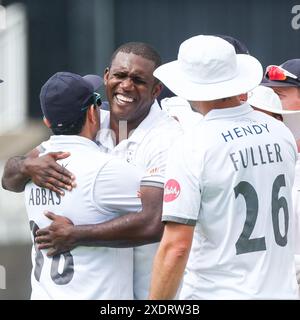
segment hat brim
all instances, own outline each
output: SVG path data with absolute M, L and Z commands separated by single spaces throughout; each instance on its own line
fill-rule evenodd
M 89 83 L 91 85 L 92 85 L 94 91 L 98 89 L 101 85 L 102 86 L 104 81 L 103 80 L 100 76 L 90 74 L 88 75 L 83 76 L 83 79 Z
M 252 106 L 253 106 L 258 109 L 265 110 L 263 111 L 268 111 L 276 114 L 287 115 L 291 115 L 300 114 L 300 110 L 291 110 L 277 109 L 262 105 L 261 104 L 258 106 L 252 104 L 251 101 L 248 101 L 248 103 Z
M 251 56 L 243 54 L 237 54 L 237 66 L 238 74 L 232 79 L 216 83 L 203 84 L 194 82 L 188 79 L 186 75 L 181 68 L 177 60 L 163 65 L 157 68 L 154 72 L 154 76 L 162 82 L 172 91 L 177 95 L 190 101 L 209 101 L 234 96 L 247 92 L 255 88 L 261 82 L 263 75 L 263 70 L 259 61 L 255 58 Z
M 265 78 L 263 78 L 263 82 L 262 80 L 261 85 L 268 87 L 298 87 L 300 86 L 300 82 L 299 84 L 293 83 L 282 81 L 272 81 Z

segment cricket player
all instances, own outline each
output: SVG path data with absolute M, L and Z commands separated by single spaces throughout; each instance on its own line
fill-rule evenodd
M 249 104 L 240 102 L 239 95 L 248 92 L 258 85 L 262 78 L 262 67 L 258 60 L 249 55 L 236 54 L 232 45 L 218 37 L 200 35 L 184 41 L 180 46 L 177 60 L 166 64 L 156 69 L 154 75 L 175 93 L 189 101 L 193 109 L 201 113 L 204 117 L 200 123 L 171 147 L 167 165 L 163 212 L 162 219 L 165 223 L 164 233 L 154 263 L 150 294 L 150 299 L 173 299 L 183 277 L 180 299 L 297 299 L 297 285 L 294 260 L 294 244 L 292 204 L 291 200 L 297 154 L 296 144 L 291 132 L 283 123 L 265 114 L 253 110 Z
M 32 258 L 33 269 L 31 279 L 32 291 L 31 299 L 133 299 L 133 248 L 123 249 L 87 246 L 74 248 L 66 252 L 49 257 L 46 250 L 40 250 L 35 242 L 36 232 L 41 228 L 48 226 L 51 222 L 51 214 L 43 215 L 44 211 L 58 211 L 62 215 L 59 220 L 72 221 L 78 225 L 101 223 L 123 215 L 129 211 L 134 212 L 141 210 L 141 202 L 138 196 L 141 176 L 140 170 L 136 167 L 111 155 L 100 152 L 95 140 L 100 124 L 99 118 L 101 102 L 99 95 L 94 92 L 103 81 L 100 77 L 93 75 L 83 77 L 69 72 L 59 72 L 52 76 L 41 89 L 40 100 L 45 122 L 51 129 L 53 134 L 45 144 L 45 153 L 63 150 L 71 155 L 67 158 L 58 161 L 61 166 L 70 170 L 76 175 L 77 187 L 70 191 L 66 191 L 64 197 L 46 188 L 39 187 L 31 181 L 27 183 L 25 190 L 25 201 L 33 239 Z

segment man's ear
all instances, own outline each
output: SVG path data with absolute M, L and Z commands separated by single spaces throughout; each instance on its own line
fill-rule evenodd
M 104 85 L 108 85 L 107 84 L 109 73 L 109 68 L 107 67 L 104 72 L 104 78 L 103 76 L 104 80 Z
M 247 101 L 248 97 L 248 93 L 243 93 L 245 94 L 240 94 L 239 97 L 240 102 L 244 103 L 245 102 Z
M 87 113 L 87 115 L 89 122 L 94 123 L 92 124 L 96 123 L 98 118 L 99 118 L 99 113 L 98 115 L 97 109 L 93 104 L 92 106 L 88 108 Z
M 163 85 L 160 81 L 154 85 L 153 91 L 152 93 L 153 99 L 155 99 L 159 96 L 163 89 Z
M 43 119 L 43 121 L 45 125 L 49 128 L 51 128 L 51 125 L 49 121 L 48 122 L 48 118 L 47 120 L 44 116 Z

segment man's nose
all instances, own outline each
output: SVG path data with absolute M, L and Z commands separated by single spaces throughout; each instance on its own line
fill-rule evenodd
M 126 90 L 131 90 L 133 88 L 134 84 L 131 78 L 128 77 L 124 79 L 123 80 L 120 85 L 121 85 L 122 88 Z

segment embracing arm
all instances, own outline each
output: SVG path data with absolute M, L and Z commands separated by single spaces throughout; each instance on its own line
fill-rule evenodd
M 9 159 L 6 163 L 3 174 L 2 179 L 2 186 L 4 189 L 16 192 L 20 192 L 24 191 L 25 185 L 30 179 L 30 177 L 26 171 L 26 159 L 33 159 L 39 156 L 39 152 L 37 149 L 34 149 L 28 153 L 24 156 L 16 156 Z
M 67 251 L 79 245 L 88 246 L 121 247 L 130 247 L 152 243 L 160 241 L 164 227 L 161 221 L 163 189 L 158 187 L 141 186 L 141 199 L 143 208 L 141 212 L 137 213 L 130 213 L 112 220 L 106 222 L 93 225 L 78 225 L 74 226 L 71 221 L 61 216 L 56 215 L 52 213 L 46 213 L 47 217 L 53 221 L 51 225 L 47 228 L 37 231 L 36 241 L 39 245 L 39 249 L 50 249 L 48 253 L 49 256 Z
M 55 152 L 49 153 L 39 158 L 39 149 L 34 149 L 24 156 L 18 156 L 10 158 L 5 165 L 4 172 L 2 178 L 2 185 L 4 189 L 16 192 L 20 192 L 24 191 L 25 186 L 28 181 L 31 180 L 37 185 L 41 187 L 47 188 L 62 195 L 65 193 L 59 188 L 69 189 L 75 186 L 73 175 L 67 170 L 56 163 L 57 160 L 67 158 L 71 154 L 64 152 Z
M 104 223 L 86 226 L 78 226 L 74 227 L 74 237 L 78 245 L 87 245 L 94 246 L 94 245 L 118 247 L 131 247 L 160 241 L 163 230 L 163 224 L 161 221 L 163 190 L 164 189 L 156 187 L 142 186 L 140 190 L 141 193 L 142 211 L 138 213 L 130 213 Z

